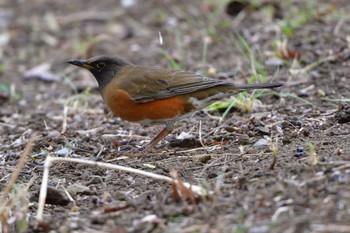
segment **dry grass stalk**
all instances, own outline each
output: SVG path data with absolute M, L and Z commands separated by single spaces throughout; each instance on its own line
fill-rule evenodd
M 16 168 L 12 174 L 9 181 L 8 181 L 7 185 L 0 198 L 0 232 L 11 232 L 11 227 L 8 221 L 12 211 L 11 208 L 14 208 L 13 203 L 15 203 L 19 206 L 20 210 L 18 218 L 15 223 L 17 228 L 16 229 L 21 231 L 27 229 L 27 225 L 26 214 L 28 207 L 27 199 L 23 196 L 24 192 L 19 192 L 11 201 L 7 201 L 9 195 L 20 173 L 33 146 L 34 141 L 36 137 L 36 133 L 33 133 L 26 146 L 19 160 Z M 29 181 L 31 186 L 33 180 Z
M 180 181 L 177 179 L 173 179 L 173 178 L 144 171 L 137 169 L 127 167 L 113 164 L 106 163 L 74 158 L 47 157 L 44 164 L 44 171 L 40 191 L 38 207 L 37 215 L 36 217 L 39 223 L 43 221 L 43 214 L 47 193 L 47 189 L 49 174 L 49 168 L 53 163 L 58 161 L 65 162 L 71 162 L 84 164 L 93 166 L 97 166 L 102 168 L 118 170 L 144 176 L 165 182 L 177 187 L 180 185 L 185 187 L 189 189 L 194 194 L 198 196 L 206 196 L 210 195 L 210 192 L 203 188 L 189 183 Z
M 33 133 L 24 150 L 20 158 L 16 168 L 11 177 L 7 185 L 0 198 L 0 214 L 2 213 L 6 205 L 6 201 L 5 201 L 8 195 L 12 189 L 14 184 L 16 181 L 26 161 L 26 159 L 30 152 L 33 146 L 33 143 L 35 139 L 36 135 L 36 133 Z

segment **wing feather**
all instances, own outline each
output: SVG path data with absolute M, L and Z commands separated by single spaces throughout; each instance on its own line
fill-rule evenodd
M 131 87 L 133 91 L 132 97 L 135 102 L 142 103 L 148 102 L 153 100 L 169 98 L 180 95 L 182 95 L 210 88 L 217 86 L 230 86 L 234 85 L 231 82 L 223 80 L 219 80 L 198 75 L 193 73 L 181 71 L 171 71 L 138 66 L 134 70 L 129 73 L 130 77 L 138 76 L 138 78 L 132 78 L 128 83 Z

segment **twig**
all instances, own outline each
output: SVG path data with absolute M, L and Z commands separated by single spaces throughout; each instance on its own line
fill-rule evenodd
M 334 35 L 336 36 L 339 32 L 341 28 L 344 24 L 345 23 L 345 19 L 343 18 L 341 18 L 337 23 L 335 27 L 334 26 L 333 35 Z
M 50 156 L 46 158 L 44 165 L 44 170 L 40 192 L 39 198 L 38 209 L 36 218 L 40 224 L 43 220 L 43 214 L 47 193 L 47 189 L 49 174 L 49 168 L 53 162 L 59 161 L 66 162 L 72 162 L 101 167 L 104 168 L 118 170 L 152 178 L 158 180 L 166 182 L 170 184 L 178 185 L 179 181 L 166 176 L 156 174 L 128 167 L 106 163 L 74 158 L 70 158 L 50 157 Z M 210 192 L 198 186 L 185 182 L 183 182 L 184 185 L 198 195 L 203 196 L 207 196 Z
M 209 152 L 209 150 L 207 146 L 203 143 L 202 134 L 202 121 L 199 121 L 199 140 L 202 146 Z
M 325 175 L 321 175 L 319 176 L 313 177 L 307 180 L 301 181 L 294 180 L 290 179 L 285 179 L 282 181 L 288 184 L 296 186 L 296 187 L 301 188 L 313 183 L 321 181 L 327 178 L 326 177 Z
M 65 25 L 77 22 L 80 22 L 88 20 L 100 20 L 104 21 L 113 18 L 121 16 L 124 12 L 125 11 L 115 9 L 109 12 L 102 11 L 98 11 L 92 12 L 94 11 L 88 12 L 84 11 L 78 12 L 72 14 L 59 17 L 58 16 L 58 21 L 61 25 Z
M 64 105 L 66 106 L 64 106 L 63 115 L 62 129 L 61 132 L 62 134 L 65 133 L 65 132 L 67 128 L 67 118 L 68 110 L 68 106 Z
M 96 158 L 99 158 L 102 153 L 104 150 L 104 146 L 102 145 L 100 150 L 97 155 Z
M 272 153 L 273 157 L 273 159 L 271 163 L 269 168 L 270 170 L 274 170 L 274 168 L 277 162 L 278 156 L 278 149 L 277 144 L 277 140 L 276 138 L 276 142 L 272 142 L 272 140 L 271 138 L 270 145 L 270 149 Z
M 272 222 L 277 222 L 278 218 L 279 217 L 281 213 L 289 211 L 292 211 L 291 207 L 287 206 L 282 206 L 284 207 L 279 207 L 272 216 L 271 219 Z
M 217 149 L 221 149 L 221 146 L 219 145 L 213 145 L 215 146 L 211 146 L 199 147 L 191 149 L 178 151 L 178 153 L 183 153 L 194 152 L 201 151 L 201 150 L 209 152 L 213 151 Z M 189 156 L 184 156 L 187 157 Z
M 350 227 L 349 225 L 331 224 L 326 225 L 322 224 L 311 224 L 311 228 L 314 230 L 311 232 L 319 233 L 332 232 L 345 233 L 350 232 Z
M 349 162 L 345 164 L 337 167 L 333 169 L 336 170 L 346 170 L 350 168 L 350 162 Z

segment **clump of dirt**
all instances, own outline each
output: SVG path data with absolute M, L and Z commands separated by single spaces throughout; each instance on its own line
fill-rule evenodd
M 335 114 L 334 119 L 335 117 L 335 119 L 338 123 L 343 124 L 350 122 L 350 105 L 341 105 L 338 110 Z

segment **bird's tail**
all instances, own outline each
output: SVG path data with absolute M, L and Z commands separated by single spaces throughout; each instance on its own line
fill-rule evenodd
M 238 89 L 242 90 L 257 89 L 259 89 L 274 88 L 279 87 L 284 85 L 281 83 L 276 83 L 272 82 L 274 83 L 269 83 L 253 84 L 240 85 L 239 84 Z

